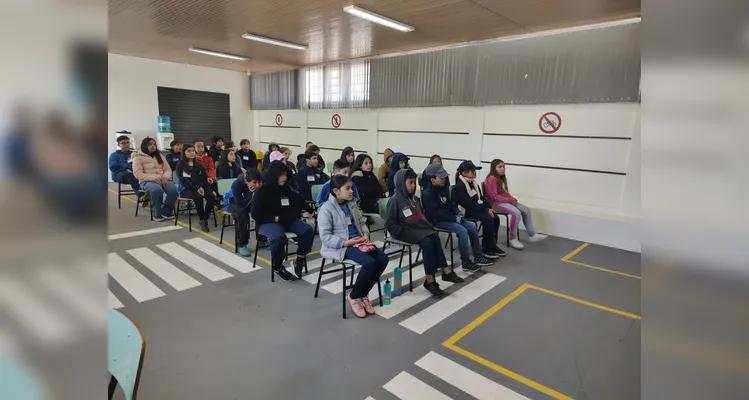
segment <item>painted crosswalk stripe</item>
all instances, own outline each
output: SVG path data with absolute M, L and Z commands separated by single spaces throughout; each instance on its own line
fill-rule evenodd
M 227 251 L 219 247 L 200 238 L 192 238 L 184 241 L 185 243 L 213 257 L 227 265 L 242 273 L 246 273 L 261 269 L 261 267 L 253 268 L 253 263 L 241 257 Z
M 157 247 L 164 251 L 172 257 L 204 276 L 212 281 L 216 281 L 232 277 L 233 275 L 229 273 L 199 256 L 191 252 L 185 248 L 173 242 L 161 244 L 157 245 Z
M 478 298 L 505 280 L 506 278 L 502 276 L 491 274 L 486 274 L 458 290 L 445 298 L 403 321 L 400 324 L 408 329 L 421 334 Z
M 432 351 L 423 357 L 415 363 L 418 366 L 479 400 L 529 400 L 528 398 L 513 391 L 451 360 Z
M 142 247 L 126 251 L 134 257 L 142 264 L 153 272 L 175 289 L 179 291 L 199 286 L 200 283 L 189 275 L 172 264 L 151 250 L 145 247 Z
M 139 236 L 159 233 L 182 229 L 182 227 L 178 226 L 171 225 L 169 226 L 149 229 L 122 233 L 107 236 L 109 241 Z
M 402 400 L 422 400 L 426 399 L 433 400 L 451 400 L 451 398 L 438 391 L 427 384 L 404 371 L 398 375 L 383 386 L 383 388 Z
M 59 313 L 50 308 L 49 303 L 45 304 L 41 297 L 21 281 L 11 276 L 3 275 L 0 279 L 0 303 L 4 303 L 4 309 L 15 318 L 24 329 L 32 334 L 36 339 L 45 344 L 56 344 L 72 339 L 74 328 Z
M 110 276 L 115 280 L 129 293 L 139 302 L 145 301 L 160 297 L 165 295 L 165 293 L 145 277 L 128 263 L 121 257 L 115 253 L 108 253 L 108 271 Z
M 108 291 L 108 307 L 114 309 L 122 308 L 124 306 L 123 305 L 119 299 L 110 291 Z
M 59 268 L 53 267 L 40 268 L 36 272 L 36 276 L 40 283 L 44 285 L 44 289 L 52 293 L 63 301 L 76 312 L 84 318 L 88 320 L 93 326 L 104 327 L 107 323 L 106 317 L 102 313 L 99 305 L 101 300 L 94 295 L 98 287 L 87 286 L 80 283 L 79 276 L 71 277 L 69 272 L 62 272 Z
M 377 309 L 377 314 L 387 319 L 389 319 L 407 310 L 432 297 L 432 294 L 421 285 L 414 286 L 413 292 L 407 291 L 407 286 L 406 284 L 402 295 L 391 299 L 391 304 Z M 438 276 L 437 279 L 441 289 L 446 289 L 454 284 L 451 282 L 441 281 Z M 458 276 L 465 278 L 473 273 L 470 272 L 455 271 Z M 439 303 L 445 300 L 443 298 Z M 416 278 L 416 273 L 413 278 Z M 451 297 L 450 295 L 445 298 Z

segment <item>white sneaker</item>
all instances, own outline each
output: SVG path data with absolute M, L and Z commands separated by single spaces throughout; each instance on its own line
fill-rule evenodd
M 532 242 L 537 242 L 543 240 L 547 238 L 547 235 L 536 233 L 538 234 L 532 235 L 534 236 L 529 236 L 529 241 Z
M 510 240 L 510 247 L 511 247 L 517 250 L 522 250 L 524 247 L 522 243 L 516 238 Z
M 166 220 L 162 217 L 155 216 L 154 218 L 153 216 L 153 221 L 156 222 L 162 222 Z

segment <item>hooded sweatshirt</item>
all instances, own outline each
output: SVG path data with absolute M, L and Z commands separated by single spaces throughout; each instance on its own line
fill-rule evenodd
M 282 186 L 278 186 L 278 178 L 281 173 L 287 171 L 287 168 L 282 161 L 274 161 L 268 165 L 267 172 L 267 178 L 261 188 L 257 190 L 252 200 L 251 211 L 252 218 L 256 221 L 258 227 L 268 223 L 274 223 L 275 216 L 279 219 L 278 223 L 288 230 L 295 219 L 299 219 L 302 210 L 303 202 L 301 195 L 291 189 L 290 183 L 287 178 L 286 183 Z
M 395 183 L 394 195 L 388 202 L 385 226 L 390 235 L 395 239 L 409 243 L 417 243 L 422 239 L 436 233 L 435 229 L 427 220 L 421 207 L 419 198 L 412 194 L 407 193 L 406 186 L 406 170 L 404 169 L 397 172 L 394 177 Z
M 388 157 L 394 154 L 390 148 L 386 148 L 383 157 L 385 161 L 379 168 L 378 173 L 378 180 L 384 192 L 388 190 L 388 178 L 390 171 L 390 164 L 386 162 Z
M 395 191 L 395 186 L 394 177 L 397 172 L 401 169 L 399 163 L 401 158 L 406 156 L 402 153 L 398 152 L 394 154 L 391 164 L 390 171 L 388 178 L 388 188 L 389 196 L 392 197 Z M 409 168 L 408 162 L 404 168 Z
M 160 165 L 156 159 L 156 158 L 141 151 L 138 151 L 133 157 L 132 163 L 134 175 L 139 182 L 155 182 L 159 178 L 164 178 L 168 180 L 172 179 L 172 171 L 163 155 L 157 151 L 156 156 L 161 158 L 162 162 Z

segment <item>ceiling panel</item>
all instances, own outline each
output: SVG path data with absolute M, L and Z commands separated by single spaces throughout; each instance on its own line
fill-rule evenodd
M 415 32 L 403 33 L 346 14 L 342 9 L 353 1 L 324 0 L 109 0 L 109 51 L 115 53 L 241 71 L 263 71 L 301 66 L 345 59 L 380 55 L 518 34 L 558 27 L 623 18 L 639 14 L 639 0 L 357 0 L 356 5 L 416 27 Z M 309 50 L 299 51 L 245 40 L 240 36 L 246 32 L 307 45 Z M 188 52 L 191 46 L 251 57 L 247 63 Z

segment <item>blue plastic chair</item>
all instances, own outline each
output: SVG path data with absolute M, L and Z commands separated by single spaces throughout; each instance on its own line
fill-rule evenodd
M 109 386 L 109 399 L 111 400 L 118 382 L 127 400 L 133 400 L 137 399 L 137 394 L 146 346 L 145 339 L 136 324 L 118 310 L 108 309 L 108 370 L 112 377 Z

